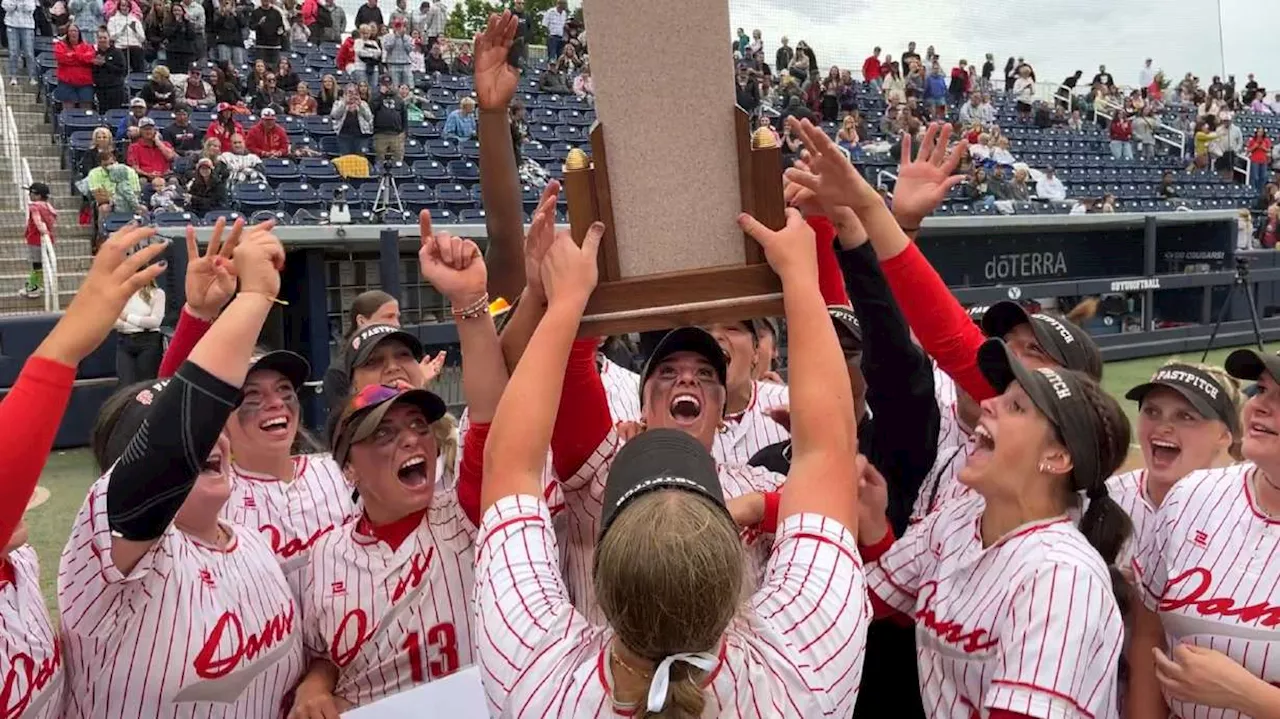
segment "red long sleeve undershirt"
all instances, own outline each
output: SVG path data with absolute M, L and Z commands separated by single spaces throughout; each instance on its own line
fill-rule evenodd
M 185 307 L 181 310 L 174 334 L 164 355 L 160 366 L 158 378 L 166 378 L 173 376 L 195 347 L 212 326 L 212 323 L 198 318 L 190 314 Z
M 826 216 L 811 216 L 805 219 L 814 231 L 817 250 L 818 274 L 819 288 L 827 305 L 850 305 L 833 243 L 837 233 L 834 225 Z
M 76 368 L 43 357 L 32 357 L 27 360 L 14 385 L 0 403 L 0 424 L 5 430 L 0 436 L 0 467 L 4 468 L 0 481 L 6 501 L 0 503 L 0 547 L 7 544 L 21 520 L 40 477 L 67 406 L 76 375 Z
M 604 387 L 595 361 L 599 340 L 595 338 L 575 340 L 566 367 L 564 382 L 551 439 L 552 462 L 557 477 L 567 479 L 575 475 L 605 439 L 613 425 L 612 417 Z
M 461 449 L 461 459 L 456 488 L 457 499 L 463 511 L 475 526 L 479 526 L 481 519 L 481 491 L 483 472 L 483 457 L 485 444 L 491 427 L 490 423 L 473 423 L 468 426 L 463 438 L 463 445 Z
M 903 313 L 923 348 L 954 381 L 975 400 L 980 401 L 997 395 L 976 365 L 978 349 L 986 339 L 915 244 L 911 243 L 902 253 L 881 263 L 882 271 Z

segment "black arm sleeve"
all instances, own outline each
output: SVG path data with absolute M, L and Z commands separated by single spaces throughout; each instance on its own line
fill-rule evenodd
M 108 521 L 111 531 L 130 541 L 150 541 L 159 538 L 167 528 L 185 500 L 238 400 L 239 389 L 220 380 L 189 361 L 180 367 L 174 377 L 159 394 L 112 471 L 107 492 Z
M 862 371 L 867 385 L 866 402 L 872 413 L 868 437 L 861 443 L 860 450 L 887 478 L 889 495 L 888 516 L 899 537 L 905 529 L 920 485 L 935 461 L 941 414 L 936 404 L 931 363 L 925 353 L 912 342 L 906 321 L 894 299 L 869 242 L 854 250 L 838 250 L 837 255 L 846 287 L 863 333 Z

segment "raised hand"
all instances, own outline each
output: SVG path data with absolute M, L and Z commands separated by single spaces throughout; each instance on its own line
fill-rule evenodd
M 418 253 L 421 274 L 454 305 L 455 309 L 460 309 L 478 301 L 486 295 L 487 272 L 482 255 L 475 243 L 444 232 L 434 234 L 429 212 L 424 210 L 420 215 L 421 246 Z
M 539 204 L 534 213 L 524 242 L 526 290 L 535 299 L 543 301 L 546 297 L 540 273 L 542 261 L 555 239 L 555 217 L 556 205 L 561 187 L 559 181 L 551 180 L 544 188 Z
M 244 230 L 244 222 L 242 218 L 236 220 L 227 239 L 223 242 L 223 235 L 226 228 L 226 218 L 218 218 L 204 254 L 200 254 L 197 246 L 195 229 L 188 224 L 186 231 L 187 261 L 185 284 L 187 311 L 202 320 L 213 321 L 235 292 L 236 279 L 232 270 L 231 258 Z M 255 231 L 269 231 L 276 225 L 273 219 L 253 227 Z
M 951 124 L 931 123 L 925 133 L 916 159 L 912 160 L 912 139 L 906 132 L 902 138 L 900 164 L 894 189 L 893 212 L 900 225 L 913 230 L 942 203 L 950 189 L 964 181 L 964 176 L 954 174 L 961 160 L 968 151 L 968 142 L 963 140 L 948 152 L 948 145 L 952 132 Z
M 823 205 L 813 190 L 784 176 L 783 192 L 785 204 L 797 208 L 806 217 L 817 215 L 826 215 L 836 227 L 841 247 L 845 249 L 852 249 L 866 242 L 868 235 L 854 211 L 845 205 Z M 792 165 L 798 172 L 812 174 L 807 161 L 811 154 L 807 150 L 801 154 L 803 158 Z M 779 378 L 778 383 L 783 384 Z
M 788 118 L 788 127 L 803 140 L 806 150 L 803 161 L 785 171 L 784 181 L 804 188 L 810 191 L 823 209 L 849 207 L 856 211 L 863 207 L 883 203 L 876 191 L 866 182 L 833 141 L 820 129 L 808 121 Z
M 885 478 L 863 455 L 858 456 L 858 468 L 860 472 L 858 499 L 859 499 L 858 540 L 862 545 L 872 545 L 883 539 L 889 530 L 887 516 L 888 492 Z
M 434 381 L 442 372 L 447 356 L 447 352 L 442 350 L 433 357 L 425 357 L 419 364 L 423 374 L 423 386 L 427 385 Z
M 770 265 L 785 284 L 790 281 L 817 281 L 817 260 L 815 231 L 804 221 L 799 211 L 793 208 L 787 208 L 787 225 L 781 230 L 776 232 L 768 229 L 753 217 L 745 213 L 739 216 L 739 226 L 761 245 Z
M 475 36 L 473 44 L 474 86 L 479 107 L 486 110 L 503 109 L 509 104 L 517 89 L 519 78 L 518 72 L 507 61 L 518 26 L 518 19 L 509 11 L 505 11 L 500 15 L 496 13 L 490 14 L 485 29 Z
M 575 307 L 579 310 L 584 308 L 598 281 L 597 255 L 604 228 L 602 223 L 594 222 L 588 231 L 580 248 L 573 240 L 568 230 L 558 231 L 540 266 L 541 278 L 547 297 L 549 306 L 561 304 L 567 307 Z
M 61 319 L 36 351 L 37 355 L 44 356 L 70 366 L 75 366 L 96 349 L 108 335 L 128 300 L 137 291 L 151 282 L 165 270 L 166 262 L 151 263 L 169 247 L 168 241 L 152 244 L 129 254 L 139 243 L 155 234 L 154 228 L 143 228 L 131 223 L 111 235 L 100 248 L 83 283 Z
M 760 523 L 764 518 L 766 507 L 764 495 L 759 492 L 753 492 L 748 494 L 727 500 L 726 507 L 737 526 L 741 528 L 750 528 Z
M 250 229 L 240 240 L 233 253 L 233 268 L 239 280 L 240 292 L 262 294 L 274 300 L 280 292 L 280 273 L 284 267 L 285 251 L 278 238 L 267 229 L 263 229 L 261 224 Z
M 1263 682 L 1257 676 L 1229 657 L 1215 650 L 1190 644 L 1183 643 L 1172 647 L 1167 655 L 1157 647 L 1152 649 L 1157 678 L 1163 690 L 1171 697 L 1180 701 L 1225 709 L 1244 710 L 1250 688 Z

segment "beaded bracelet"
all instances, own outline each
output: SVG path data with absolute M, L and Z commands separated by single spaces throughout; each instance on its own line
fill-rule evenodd
M 454 307 L 452 310 L 453 317 L 458 320 L 473 319 L 483 316 L 489 313 L 489 295 L 486 293 L 474 302 L 461 308 Z

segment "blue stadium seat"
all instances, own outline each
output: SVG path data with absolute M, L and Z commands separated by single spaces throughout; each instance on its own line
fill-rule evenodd
M 538 108 L 529 112 L 529 122 L 544 125 L 554 125 L 559 123 L 559 114 L 557 111 L 545 108 Z
M 283 212 L 294 213 L 302 209 L 319 210 L 327 203 L 327 199 L 322 199 L 316 186 L 303 182 L 291 182 L 280 185 L 277 191 L 278 200 L 283 204 Z
M 279 226 L 286 226 L 292 224 L 292 220 L 290 216 L 283 211 L 275 210 L 259 210 L 251 215 L 246 221 L 247 224 L 256 224 L 270 220 L 274 220 Z
M 203 220 L 206 225 L 213 225 L 218 219 L 225 219 L 228 225 L 241 218 L 243 214 L 230 209 L 217 209 L 206 213 Z
M 410 184 L 406 183 L 399 186 L 401 200 L 406 210 L 416 213 L 434 206 L 435 200 L 435 194 L 430 186 L 423 184 Z
M 412 165 L 413 172 L 416 179 L 423 182 L 433 184 L 445 181 L 450 179 L 449 173 L 445 165 L 436 160 L 417 160 Z
M 139 215 L 129 213 L 117 212 L 112 212 L 103 221 L 104 230 L 108 233 L 112 233 L 117 231 L 131 222 L 137 221 L 140 224 L 146 224 L 145 220 Z
M 438 160 L 447 160 L 458 159 L 460 155 L 456 147 L 452 141 L 444 139 L 433 139 L 423 142 L 429 156 Z
M 402 161 L 396 161 L 388 163 L 378 162 L 372 170 L 372 176 L 376 177 L 380 177 L 384 172 L 388 172 L 398 182 L 402 182 L 412 180 L 413 176 L 413 171 L 410 165 Z
M 426 98 L 430 101 L 443 104 L 452 103 L 456 101 L 454 93 L 450 90 L 442 87 L 434 87 L 427 91 Z
M 336 129 L 328 116 L 309 116 L 304 119 L 302 124 L 308 134 L 314 137 L 321 137 L 336 135 Z
M 578 143 L 586 141 L 587 137 L 583 127 L 568 125 L 560 125 L 555 128 L 555 135 L 558 140 L 573 143 Z
M 529 137 L 534 140 L 547 144 L 557 142 L 558 139 L 554 127 L 547 125 L 530 125 L 529 130 Z
M 458 222 L 457 215 L 449 209 L 437 208 L 431 208 L 430 214 L 433 224 L 455 224 Z
M 263 174 L 272 186 L 278 186 L 282 183 L 299 181 L 301 177 L 298 166 L 293 160 L 282 158 L 264 158 L 262 166 Z
M 324 182 L 340 180 L 340 175 L 329 159 L 316 157 L 302 158 L 298 160 L 299 171 L 309 184 L 318 184 Z
M 543 143 L 535 141 L 522 143 L 521 149 L 521 153 L 524 157 L 539 163 L 553 162 L 554 158 Z
M 316 226 L 328 223 L 328 211 L 317 211 L 303 209 L 293 215 L 293 225 L 312 226 Z
M 411 137 L 405 140 L 404 147 L 404 160 L 410 163 L 427 158 L 428 154 L 421 140 Z
M 567 109 L 559 112 L 558 117 L 560 124 L 566 124 L 575 126 L 586 127 L 590 126 L 592 122 L 583 111 L 575 109 Z
M 469 160 L 455 160 L 449 162 L 447 166 L 448 172 L 453 179 L 459 182 L 474 182 L 479 180 L 480 176 L 480 172 L 479 167 L 476 163 Z
M 478 160 L 480 153 L 479 141 L 473 139 L 459 141 L 457 145 L 459 153 L 462 158 L 470 160 Z
M 533 209 L 537 207 L 541 198 L 541 190 L 531 185 L 521 185 L 521 201 L 526 211 L 532 212 Z
M 432 120 L 423 120 L 422 122 L 411 124 L 408 129 L 408 136 L 422 140 L 433 139 L 438 139 L 441 134 L 442 127 L 440 123 Z
M 435 192 L 437 203 L 445 207 L 461 209 L 473 205 L 470 192 L 465 186 L 455 183 L 446 183 L 436 187 Z
M 264 183 L 242 183 L 233 186 L 232 199 L 238 210 L 245 214 L 251 214 L 260 210 L 276 210 L 278 201 L 272 188 Z
M 481 208 L 479 209 L 466 209 L 458 213 L 458 221 L 461 223 L 474 223 L 478 224 L 486 221 L 486 212 Z
M 158 227 L 184 227 L 189 224 L 198 227 L 201 223 L 201 219 L 197 216 L 189 212 L 173 211 L 175 212 L 155 212 L 152 216 L 152 224 Z

